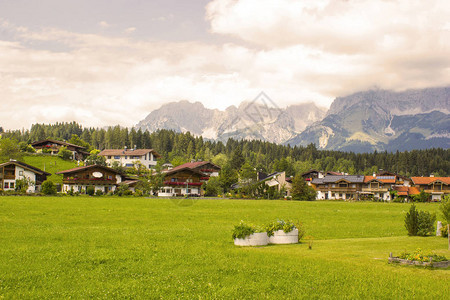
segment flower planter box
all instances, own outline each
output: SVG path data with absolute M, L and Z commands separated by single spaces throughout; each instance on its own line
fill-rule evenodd
M 234 244 L 238 246 L 263 246 L 268 244 L 269 240 L 268 236 L 266 232 L 261 232 L 263 233 L 254 233 L 247 237 L 243 239 L 237 238 L 234 239 Z
M 291 231 L 287 233 L 286 233 L 282 230 L 275 231 L 273 236 L 269 236 L 269 243 L 272 244 L 293 244 L 298 243 L 298 229 L 295 229 Z
M 413 265 L 428 267 L 428 266 L 436 268 L 445 268 L 450 267 L 450 261 L 432 262 L 413 261 L 413 260 L 402 259 L 397 257 L 389 257 L 389 263 L 395 263 Z

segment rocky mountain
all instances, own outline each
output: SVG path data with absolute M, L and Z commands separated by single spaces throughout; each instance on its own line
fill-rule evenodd
M 224 111 L 205 108 L 201 102 L 192 103 L 187 101 L 182 101 L 165 104 L 158 109 L 153 111 L 135 126 L 144 130 L 154 131 L 158 129 L 170 129 L 179 132 L 187 132 L 207 138 L 225 141 L 229 138 L 240 139 L 258 139 L 278 143 L 282 143 L 294 137 L 300 133 L 310 124 L 322 120 L 326 113 L 326 109 L 319 107 L 312 103 L 293 105 L 283 109 L 268 106 L 265 102 L 243 102 L 238 107 L 230 106 Z
M 381 151 L 410 150 L 437 147 L 450 148 L 450 120 L 449 116 L 450 104 L 450 87 L 443 88 L 432 88 L 417 90 L 410 90 L 403 92 L 395 92 L 383 90 L 375 90 L 357 93 L 346 97 L 336 98 L 324 119 L 309 126 L 300 134 L 285 143 L 292 145 L 306 145 L 313 142 L 321 149 L 327 149 L 360 152 L 364 152 L 376 150 Z

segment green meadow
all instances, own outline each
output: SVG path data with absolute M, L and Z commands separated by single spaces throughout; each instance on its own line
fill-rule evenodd
M 0 299 L 85 298 L 205 299 L 221 298 L 244 299 L 341 299 L 348 298 L 371 299 L 446 299 L 450 291 L 450 270 L 393 265 L 387 263 L 389 252 L 396 254 L 418 248 L 450 257 L 446 239 L 438 237 L 408 237 L 402 222 L 410 204 L 281 201 L 207 199 L 173 201 L 169 199 L 161 199 L 106 197 L 15 197 L 0 197 Z M 234 246 L 231 236 L 233 226 L 243 220 L 256 224 L 265 223 L 277 219 L 299 220 L 303 223 L 307 236 L 313 236 L 312 250 L 304 240 L 301 244 L 242 248 Z M 439 220 L 438 204 L 417 204 L 419 209 L 437 213 Z
M 30 165 L 38 168 L 52 174 L 52 175 L 47 178 L 51 180 L 55 183 L 62 183 L 62 175 L 55 175 L 55 173 L 61 171 L 77 167 L 77 162 L 70 160 L 64 160 L 58 156 L 52 155 L 25 155 L 21 160 L 26 163 Z

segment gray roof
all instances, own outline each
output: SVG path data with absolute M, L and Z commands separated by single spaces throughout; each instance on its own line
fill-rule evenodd
M 362 175 L 328 175 L 323 178 L 321 178 L 313 179 L 312 183 L 314 184 L 333 183 L 337 182 L 343 179 L 352 183 L 363 183 L 364 181 L 364 176 Z

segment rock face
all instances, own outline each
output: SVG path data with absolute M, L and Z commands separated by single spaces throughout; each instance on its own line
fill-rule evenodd
M 144 130 L 171 129 L 180 132 L 189 132 L 206 138 L 225 141 L 229 138 L 240 139 L 257 139 L 271 142 L 305 146 L 313 142 L 320 149 L 360 152 L 408 150 L 437 147 L 450 148 L 450 87 L 395 92 L 383 90 L 374 90 L 356 93 L 351 96 L 335 98 L 328 112 L 312 103 L 293 105 L 283 109 L 268 106 L 259 102 L 242 102 L 239 107 L 231 106 L 224 111 L 206 108 L 199 102 L 192 103 L 187 101 L 169 103 L 152 112 L 135 126 Z
M 286 144 L 297 145 L 306 145 L 310 143 L 315 143 L 319 149 L 327 149 L 359 152 L 408 150 L 415 149 L 422 149 L 435 147 L 450 148 L 450 120 L 449 116 L 450 104 L 450 87 L 444 88 L 433 88 L 418 90 L 411 90 L 403 92 L 394 92 L 382 90 L 376 90 L 357 93 L 349 96 L 335 99 L 324 119 L 309 126 L 300 134 L 286 142 Z
M 154 131 L 160 129 L 169 129 L 181 132 L 189 131 L 193 134 L 202 136 L 206 138 L 225 141 L 229 138 L 240 139 L 258 139 L 278 143 L 282 143 L 301 133 L 308 125 L 321 120 L 325 116 L 326 110 L 311 103 L 293 105 L 283 109 L 268 106 L 264 104 L 252 102 L 242 102 L 239 107 L 231 106 L 224 111 L 206 108 L 199 102 L 192 103 L 187 101 L 167 103 L 151 113 L 135 126 L 144 130 Z

